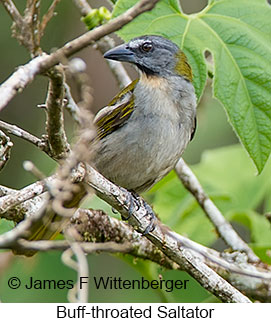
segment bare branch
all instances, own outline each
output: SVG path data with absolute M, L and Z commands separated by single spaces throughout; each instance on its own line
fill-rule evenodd
M 56 175 L 54 175 L 49 177 L 42 181 L 38 181 L 12 194 L 9 194 L 0 198 L 0 215 L 4 214 L 4 213 L 22 203 L 37 196 L 42 194 L 43 193 L 47 190 L 47 186 L 56 178 Z M 85 171 L 83 167 L 79 166 L 76 171 L 71 173 L 71 180 L 74 182 L 81 182 L 83 179 L 85 175 Z
M 20 128 L 15 125 L 12 125 L 3 121 L 0 120 L 0 129 L 4 131 L 8 132 L 8 133 L 24 139 L 31 143 L 40 148 L 43 146 L 43 141 L 40 139 L 31 134 L 24 130 Z
M 23 19 L 21 15 L 18 10 L 14 4 L 12 0 L 1 0 L 2 3 L 8 13 L 14 22 L 17 26 L 22 26 L 24 24 Z
M 78 210 L 71 220 L 70 225 L 74 227 L 84 241 L 96 242 L 102 242 L 113 241 L 122 245 L 127 245 L 130 254 L 134 256 L 153 261 L 167 268 L 178 268 L 178 265 L 174 263 L 167 257 L 154 245 L 146 238 L 137 232 L 128 224 L 115 218 L 110 217 L 100 210 L 82 209 L 78 209 Z
M 16 94 L 21 92 L 28 84 L 32 82 L 35 76 L 39 73 L 41 69 L 41 65 L 44 60 L 49 55 L 45 54 L 40 55 L 42 56 L 37 56 L 25 65 L 18 67 L 14 73 L 0 86 L 0 110 L 3 109 Z
M 106 252 L 115 252 L 128 253 L 136 257 L 150 260 L 155 262 L 164 267 L 172 269 L 184 269 L 171 260 L 160 250 L 145 237 L 133 230 L 133 228 L 124 222 L 108 216 L 101 211 L 87 210 L 79 209 L 71 220 L 69 227 L 73 227 L 80 235 L 76 239 L 87 241 L 95 241 L 96 243 L 80 243 L 81 248 L 88 253 L 96 252 L 98 250 Z M 206 264 L 225 278 L 240 290 L 254 298 L 264 301 L 269 301 L 271 298 L 271 273 L 261 266 L 257 267 L 254 265 L 247 263 L 247 258 L 240 253 L 224 254 L 225 259 L 215 250 L 205 247 L 177 234 L 173 232 L 168 233 L 174 240 L 178 241 L 178 245 L 197 253 L 198 260 Z M 69 241 L 32 241 L 20 240 L 16 242 L 16 250 L 29 255 L 26 251 L 64 250 L 70 247 Z M 14 241 L 9 244 L 0 245 L 0 248 L 9 248 L 13 247 Z M 106 241 L 115 242 L 116 246 L 111 250 Z M 26 203 L 32 202 L 28 201 L 20 205 L 28 212 Z M 41 202 L 36 202 L 36 207 L 42 203 L 42 196 L 34 199 L 40 198 Z M 5 195 L 6 190 L 2 189 Z M 104 250 L 102 246 L 105 242 Z
M 40 24 L 40 37 L 42 37 L 44 33 L 45 29 L 47 25 L 54 15 L 54 11 L 57 5 L 60 1 L 61 0 L 53 0 L 53 1 L 47 12 L 44 15 Z
M 69 85 L 66 83 L 64 83 L 64 84 L 66 95 L 65 94 L 67 102 L 65 103 L 65 107 L 69 112 L 76 123 L 80 124 L 80 118 L 79 116 L 80 112 L 79 112 L 80 110 L 78 106 L 74 100 L 71 93 Z
M 34 215 L 40 209 L 43 204 L 45 196 L 44 192 L 43 194 L 37 196 L 33 198 L 27 200 L 17 205 L 9 207 L 5 212 L 1 213 L 0 214 L 0 218 L 4 218 L 11 221 L 18 223 L 28 216 L 30 217 Z M 17 194 L 18 192 L 17 190 L 13 190 L 5 187 L 4 186 L 0 186 L 0 197 L 7 196 L 12 196 L 12 194 Z M 0 200 L 2 203 L 1 199 Z
M 13 21 L 12 29 L 13 35 L 19 42 L 28 49 L 33 56 L 41 52 L 40 48 L 39 19 L 40 3 L 38 0 L 27 1 L 25 12 L 24 16 L 20 15 L 17 9 L 12 0 L 1 0 L 5 8 L 11 17 Z
M 152 9 L 159 0 L 142 0 L 138 2 L 131 8 L 124 13 L 104 25 L 98 27 L 69 42 L 61 48 L 50 55 L 43 54 L 35 58 L 25 65 L 18 68 L 0 87 L 0 112 L 17 93 L 21 91 L 30 83 L 31 83 L 36 75 L 44 72 L 61 61 L 64 56 L 68 57 L 103 37 L 108 34 L 116 31 L 142 13 Z
M 106 242 L 100 243 L 82 242 L 78 242 L 78 243 L 84 252 L 90 254 L 99 252 L 114 253 L 128 253 L 132 250 L 131 244 L 127 243 Z M 31 241 L 20 239 L 17 244 L 22 248 L 29 250 L 41 251 L 60 250 L 65 250 L 70 248 L 70 243 L 66 240 L 57 240 L 53 241 L 47 240 Z
M 4 186 L 0 185 L 0 197 L 4 197 L 3 196 L 17 192 L 16 190 L 12 189 L 9 188 Z
M 220 235 L 225 242 L 234 250 L 245 251 L 247 254 L 251 262 L 256 262 L 261 261 L 255 254 L 249 246 L 241 239 L 228 221 L 224 217 L 219 210 L 215 205 L 210 199 L 204 191 L 198 180 L 191 170 L 187 165 L 182 158 L 178 162 L 175 168 L 176 172 L 183 184 L 194 196 L 210 220 L 215 226 Z
M 76 261 L 72 259 L 72 258 L 74 254 L 72 249 L 70 248 L 69 248 L 62 253 L 61 259 L 64 264 L 69 267 L 78 272 L 78 266 Z M 75 284 L 72 289 L 71 288 L 68 292 L 67 298 L 70 303 L 74 303 L 78 302 L 77 294 L 78 288 L 77 284 Z
M 41 52 L 40 45 L 41 36 L 40 35 L 40 0 L 28 0 L 27 2 L 25 11 L 24 20 L 26 27 L 27 27 L 30 38 L 28 41 L 28 45 L 27 47 L 30 52 L 33 56 L 37 56 L 37 53 Z M 21 37 L 25 36 L 21 30 Z
M 180 246 L 182 245 L 180 241 L 176 239 L 177 235 L 170 232 L 169 229 L 161 225 L 156 220 L 155 229 L 145 236 L 156 245 L 162 252 L 179 265 L 182 269 L 187 271 L 192 276 L 205 288 L 219 298 L 224 302 L 250 302 L 246 297 L 228 283 L 200 260 L 193 250 L 186 249 Z M 125 219 L 129 216 L 129 222 L 139 232 L 145 232 L 146 228 L 150 225 L 149 221 L 146 215 L 150 213 L 150 207 L 146 208 L 146 203 L 139 199 L 136 204 L 140 203 L 140 208 L 137 204 L 137 208 L 132 206 L 134 202 L 129 192 L 123 189 L 120 190 L 119 187 L 110 182 L 92 168 L 87 167 L 89 181 L 88 182 L 102 197 L 106 201 L 120 212 Z M 133 210 L 132 214 L 128 211 L 132 208 Z
M 85 0 L 73 0 L 74 3 L 80 11 L 80 14 L 83 16 L 89 15 L 88 14 L 92 9 L 88 2 Z
M 118 82 L 120 87 L 125 87 L 132 82 L 129 76 L 122 63 L 120 62 L 115 61 L 111 60 L 107 60 L 107 63 L 116 78 Z M 115 46 L 115 43 L 113 39 L 108 36 L 106 36 L 97 42 L 97 46 L 102 53 L 104 53 Z
M 122 63 L 111 60 L 107 60 L 107 62 L 110 67 L 120 86 L 121 87 L 126 87 L 130 82 L 131 84 L 131 80 Z M 105 36 L 105 37 L 98 41 L 95 45 L 102 53 L 104 53 L 115 46 L 115 43 L 113 39 L 108 36 Z M 77 6 L 82 16 L 86 16 L 90 13 L 92 9 L 91 7 L 86 0 L 74 0 L 75 5 Z
M 10 157 L 10 151 L 13 146 L 13 144 L 8 136 L 6 136 L 4 132 L 0 131 L 0 171 L 1 171 L 8 161 Z M 1 126 L 0 128 L 1 130 Z
M 1 215 L 8 211 L 10 209 L 15 207 L 23 202 L 24 202 L 32 198 L 45 192 L 46 188 L 46 185 L 44 181 L 40 181 L 26 187 L 15 193 L 11 194 L 9 194 L 0 198 L 0 213 Z
M 67 153 L 70 149 L 65 132 L 64 126 L 63 107 L 63 103 L 65 90 L 64 85 L 65 80 L 64 76 L 64 72 L 62 66 L 58 65 L 51 69 L 48 73 L 49 77 L 50 77 L 48 93 L 46 101 L 46 109 L 47 115 L 46 128 L 48 136 L 48 141 L 50 148 L 50 153 L 55 159 L 60 159 L 67 155 Z
M 10 248 L 17 245 L 17 241 L 22 238 L 26 237 L 28 232 L 35 222 L 42 218 L 43 214 L 43 212 L 45 209 L 48 202 L 48 201 L 44 200 L 41 209 L 37 212 L 31 217 L 26 218 L 25 220 L 19 223 L 16 227 L 9 231 L 1 235 L 0 236 L 0 243 L 3 247 L 4 249 L 7 245 Z
M 79 243 L 75 240 L 76 235 L 76 231 L 74 228 L 70 227 L 65 230 L 65 236 L 70 244 L 70 248 L 75 256 L 78 262 L 74 262 L 73 266 L 74 268 L 77 272 L 77 282 L 75 287 L 76 289 L 76 298 L 77 302 L 81 303 L 85 303 L 88 302 L 88 293 L 89 289 L 88 286 L 88 282 L 89 272 L 87 259 L 83 249 Z M 84 276 L 87 280 L 81 287 L 80 285 L 80 281 Z

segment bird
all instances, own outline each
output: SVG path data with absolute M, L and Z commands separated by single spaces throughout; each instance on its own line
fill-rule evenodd
M 131 63 L 139 70 L 139 77 L 133 81 L 117 95 L 113 99 L 109 104 L 98 112 L 94 120 L 97 128 L 97 136 L 94 163 L 94 167 L 106 178 L 131 192 L 139 194 L 148 190 L 170 172 L 174 167 L 194 135 L 196 127 L 196 98 L 195 91 L 192 81 L 192 71 L 185 54 L 175 43 L 165 37 L 154 35 L 145 35 L 132 39 L 127 43 L 118 46 L 106 52 L 103 57 L 112 60 Z
M 136 195 L 140 194 L 148 190 L 170 172 L 174 167 L 194 135 L 196 127 L 196 98 L 195 91 L 192 81 L 192 71 L 185 54 L 175 43 L 165 37 L 154 35 L 145 35 L 133 39 L 106 52 L 104 58 L 133 64 L 139 70 L 139 77 L 133 81 L 111 100 L 109 104 L 98 112 L 94 120 L 98 134 L 90 146 L 95 152 L 93 165 L 104 177 L 121 187 Z M 62 230 L 64 221 L 59 220 L 58 216 L 51 212 L 49 217 L 41 223 L 36 223 L 28 240 L 53 239 Z M 75 198 L 69 202 L 69 207 L 78 206 L 79 198 Z M 55 225 L 58 219 L 60 226 L 50 226 L 53 221 Z M 36 252 L 23 253 L 29 257 Z M 80 192 L 82 197 L 86 192 Z

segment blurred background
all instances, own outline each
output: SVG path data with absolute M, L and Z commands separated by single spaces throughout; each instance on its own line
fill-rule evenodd
M 215 300 L 196 282 L 186 274 L 178 271 L 167 271 L 149 262 L 147 272 L 145 264 L 139 260 L 135 260 L 128 256 L 114 256 L 101 254 L 88 256 L 90 276 L 121 277 L 125 279 L 135 279 L 145 275 L 149 278 L 157 279 L 157 273 L 161 274 L 164 279 L 190 279 L 189 289 L 175 293 L 168 293 L 161 291 L 115 291 L 96 290 L 92 284 L 90 287 L 90 302 L 158 302 L 165 301 L 188 302 L 199 302 Z M 3 251 L 0 255 L 0 301 L 5 302 L 66 302 L 67 290 L 36 291 L 12 290 L 7 287 L 8 277 L 17 276 L 25 283 L 31 275 L 35 279 L 76 280 L 76 273 L 62 264 L 60 257 L 61 253 L 57 252 L 40 253 L 29 259 L 12 255 L 12 253 Z M 199 162 L 204 150 L 236 143 L 237 139 L 228 122 L 224 111 L 219 102 L 213 99 L 209 82 L 198 108 L 198 128 L 194 139 L 185 152 L 184 159 L 190 164 L 195 164 Z M 45 112 L 36 106 L 45 102 L 48 82 L 47 78 L 39 75 L 32 84 L 20 94 L 16 96 L 0 114 L 0 119 L 18 126 L 39 137 L 45 132 Z M 24 160 L 32 160 L 44 174 L 48 175 L 52 174 L 56 166 L 53 161 L 31 144 L 16 137 L 10 136 L 14 144 L 11 155 L 11 159 L 0 174 L 0 184 L 16 189 L 19 189 L 35 181 L 32 175 L 23 170 L 22 165 Z M 50 22 L 42 41 L 42 47 L 47 53 L 85 32 L 85 26 L 80 20 L 80 15 L 72 1 L 61 1 L 56 10 L 57 14 Z M 75 57 L 81 57 L 86 62 L 94 97 L 93 110 L 95 112 L 107 104 L 118 91 L 118 85 L 101 54 L 97 51 L 89 47 L 78 53 Z M 0 79 L 1 83 L 13 73 L 16 67 L 29 61 L 30 57 L 25 49 L 18 44 L 17 40 L 11 37 L 11 19 L 1 5 L 0 14 L 1 27 L 0 32 L 1 46 Z M 208 0 L 181 0 L 183 10 L 187 13 L 192 13 L 201 10 L 206 4 Z M 75 127 L 68 113 L 65 113 L 65 121 L 68 137 L 72 140 Z M 12 227 L 12 223 L 0 219 L 0 226 L 1 232 Z M 92 7 L 106 5 L 104 1 L 90 1 Z M 42 0 L 43 10 L 47 9 L 52 1 Z M 25 1 L 14 1 L 22 12 Z M 137 73 L 130 68 L 131 77 L 135 77 Z M 95 205 L 101 207 L 105 204 L 96 201 Z

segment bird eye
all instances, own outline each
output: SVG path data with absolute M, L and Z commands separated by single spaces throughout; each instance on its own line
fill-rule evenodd
M 141 47 L 144 52 L 149 52 L 153 47 L 152 43 L 148 42 L 144 42 L 146 43 L 143 43 Z

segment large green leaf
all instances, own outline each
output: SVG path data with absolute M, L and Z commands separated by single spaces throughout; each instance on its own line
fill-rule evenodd
M 246 152 L 242 149 L 241 145 L 233 145 L 204 152 L 201 162 L 191 167 L 193 171 L 197 176 L 204 189 L 228 220 L 237 222 L 247 227 L 251 234 L 251 238 L 255 247 L 259 246 L 266 248 L 271 244 L 271 229 L 270 225 L 264 216 L 254 211 L 261 209 L 265 200 L 269 195 L 271 184 L 270 179 L 271 165 L 268 165 L 259 176 L 255 176 L 255 169 L 248 159 Z M 147 196 L 151 196 L 154 208 L 163 222 L 179 233 L 184 234 L 196 241 L 208 245 L 214 242 L 217 237 L 212 226 L 192 196 L 181 184 L 177 177 L 172 173 L 156 185 Z
M 192 167 L 200 182 L 211 194 L 223 193 L 231 198 L 230 206 L 222 211 L 245 210 L 257 209 L 268 195 L 271 183 L 270 178 L 271 166 L 269 163 L 260 176 L 255 176 L 255 170 L 253 166 L 248 160 L 246 152 L 242 149 L 240 145 L 233 145 L 210 150 L 206 150 L 203 154 L 200 163 Z
M 178 0 L 161 0 L 151 12 L 144 13 L 119 31 L 119 35 L 126 41 L 134 37 L 144 34 L 158 34 L 166 37 L 177 43 L 186 54 L 192 67 L 194 76 L 194 84 L 198 99 L 202 95 L 207 76 L 207 70 L 204 55 L 206 49 L 212 53 L 214 60 L 214 96 L 220 100 L 226 110 L 229 120 L 238 136 L 254 162 L 259 172 L 261 172 L 270 154 L 271 148 L 271 66 L 270 62 L 271 52 L 271 9 L 266 0 L 224 0 L 210 1 L 207 7 L 197 14 L 187 15 L 182 12 Z M 114 16 L 120 14 L 136 3 L 136 0 L 119 0 L 114 9 Z

